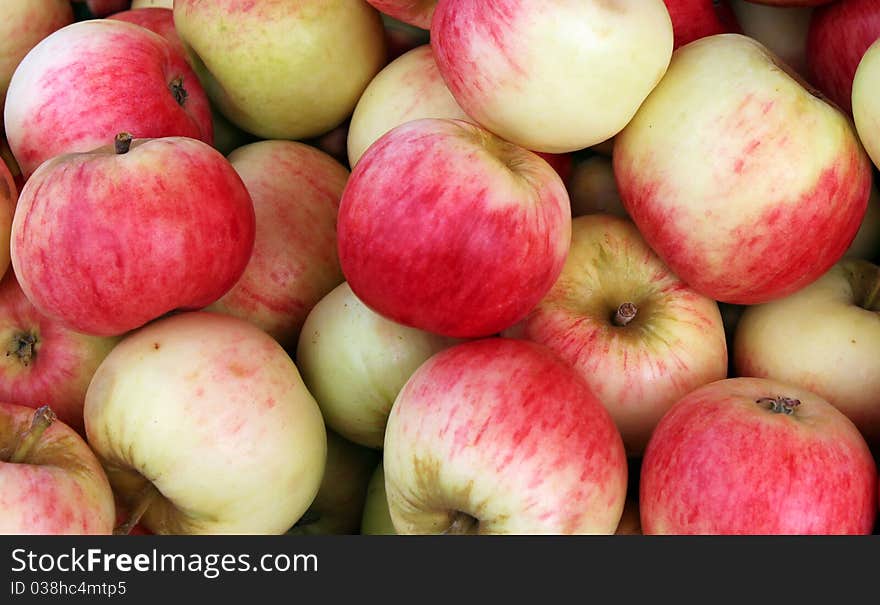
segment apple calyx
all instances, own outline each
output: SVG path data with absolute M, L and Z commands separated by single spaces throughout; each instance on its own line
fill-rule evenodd
M 761 404 L 768 404 L 767 409 L 773 413 L 789 415 L 794 414 L 795 410 L 801 403 L 799 400 L 783 396 L 774 397 L 763 397 L 756 400 L 756 403 Z
M 453 515 L 452 520 L 449 526 L 443 533 L 445 535 L 468 535 L 475 534 L 479 524 L 479 520 L 468 514 L 457 510 Z
M 47 404 L 35 410 L 32 421 L 28 429 L 19 435 L 17 443 L 8 461 L 15 464 L 24 462 L 42 436 L 57 418 L 57 416 Z
M 169 89 L 175 100 L 181 107 L 183 107 L 188 96 L 188 93 L 183 85 L 183 80 L 180 75 L 169 82 Z
M 129 132 L 121 132 L 116 135 L 114 141 L 115 153 L 118 155 L 126 154 L 130 149 L 133 137 Z
M 31 363 L 36 355 L 37 351 L 38 338 L 36 334 L 32 332 L 16 332 L 12 338 L 6 353 L 7 357 L 14 355 L 24 367 L 28 367 Z
M 618 327 L 623 327 L 629 324 L 636 316 L 638 312 L 637 306 L 633 303 L 629 302 L 625 302 L 618 307 L 612 318 L 612 324 Z
M 134 527 L 138 523 L 159 494 L 158 490 L 149 480 L 134 500 L 134 506 L 131 510 L 127 519 L 113 530 L 113 535 L 128 535 Z

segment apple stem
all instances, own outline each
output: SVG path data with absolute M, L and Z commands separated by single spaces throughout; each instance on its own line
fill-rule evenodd
M 14 335 L 12 339 L 11 345 L 7 351 L 6 357 L 15 354 L 24 367 L 29 366 L 35 355 L 35 346 L 37 342 L 37 336 L 31 333 L 19 332 Z
M 772 411 L 774 413 L 779 413 L 787 415 L 792 415 L 794 412 L 796 407 L 802 403 L 799 400 L 782 396 L 778 396 L 776 397 L 763 397 L 757 400 L 756 403 L 761 404 L 769 404 L 768 410 Z
M 479 523 L 477 519 L 472 516 L 459 511 L 454 514 L 451 525 L 444 531 L 444 535 L 466 535 L 474 533 Z
M 132 134 L 125 132 L 118 133 L 115 138 L 115 152 L 118 156 L 129 152 L 133 138 Z
M 113 535 L 128 535 L 136 524 L 137 525 L 159 493 L 155 486 L 150 482 L 148 482 L 135 499 L 135 506 L 131 511 L 128 518 L 113 531 Z
M 183 85 L 183 80 L 181 76 L 178 76 L 169 83 L 169 89 L 174 97 L 176 102 L 181 106 L 183 106 L 188 96 L 188 93 Z
M 9 461 L 12 463 L 20 463 L 24 461 L 45 432 L 58 417 L 47 404 L 37 409 L 34 414 L 30 427 L 21 435 Z
M 614 315 L 612 321 L 615 326 L 623 327 L 630 323 L 636 316 L 638 312 L 636 305 L 630 302 L 625 302 L 619 306 Z

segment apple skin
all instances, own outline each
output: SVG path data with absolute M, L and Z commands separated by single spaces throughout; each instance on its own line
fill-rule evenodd
M 317 136 L 333 129 L 349 117 L 361 93 L 386 60 L 385 33 L 379 13 L 363 0 L 303 0 L 295 2 L 262 2 L 177 0 L 173 6 L 176 30 L 199 66 L 197 70 L 213 102 L 233 124 L 263 139 L 299 139 Z
M 187 51 L 176 31 L 174 24 L 173 11 L 169 8 L 157 7 L 141 8 L 119 12 L 109 16 L 108 19 L 122 21 L 141 26 L 159 35 L 168 41 L 176 52 L 184 59 L 188 59 Z
M 162 8 L 173 9 L 174 0 L 132 0 L 131 9 L 139 9 L 153 7 L 158 7 Z
M 336 224 L 339 202 L 349 174 L 345 168 L 327 154 L 305 144 L 289 141 L 261 141 L 236 149 L 227 157 L 247 188 L 253 202 L 256 219 L 256 230 L 253 252 L 242 276 L 231 289 L 212 305 L 211 309 L 234 315 L 255 323 L 289 350 L 295 349 L 302 325 L 312 307 L 325 295 L 344 280 L 337 255 Z
M 57 420 L 48 427 L 21 463 L 10 462 L 9 458 L 18 441 L 18 436 L 28 430 L 36 413 L 33 408 L 0 402 L 0 511 L 0 535 L 109 535 L 113 532 L 115 517 L 114 497 L 103 469 L 85 441 L 71 428 Z
M 880 39 L 866 51 L 856 72 L 853 84 L 852 102 L 855 125 L 860 139 L 875 165 L 880 167 L 880 102 L 876 93 L 880 84 Z
M 559 534 L 614 533 L 621 517 L 627 486 L 627 463 L 621 438 L 610 416 L 580 376 L 547 348 L 531 342 L 499 338 L 491 338 L 458 345 L 435 355 L 414 373 L 394 403 L 386 430 L 383 460 L 390 514 L 397 533 Z
M 836 0 L 746 0 L 750 3 L 776 7 L 814 7 L 833 2 Z
M 859 63 L 867 50 L 880 36 L 880 5 L 874 0 L 845 0 L 817 8 L 812 14 L 807 41 L 807 54 L 812 82 L 847 113 L 852 114 L 852 85 Z
M 373 473 L 367 488 L 366 500 L 364 505 L 360 531 L 361 535 L 397 535 L 390 514 L 385 487 L 385 478 L 383 465 L 381 461 Z
M 877 468 L 865 441 L 854 425 L 827 401 L 809 391 L 767 379 L 735 378 L 709 384 L 687 395 L 664 416 L 653 435 L 642 462 L 639 494 L 642 529 L 645 534 L 871 534 L 877 511 Z M 800 401 L 791 415 L 773 412 L 762 398 L 786 397 Z
M 115 345 L 119 339 L 89 336 L 70 331 L 37 311 L 25 296 L 18 284 L 12 271 L 7 271 L 0 284 L 0 351 L 5 351 L 6 355 L 0 355 L 0 401 L 9 401 L 35 408 L 48 404 L 65 424 L 84 435 L 83 406 L 88 385 L 97 367 Z
M 701 293 L 723 303 L 756 304 L 782 297 L 814 281 L 843 256 L 854 238 L 866 211 L 872 176 L 869 161 L 847 117 L 792 79 L 761 44 L 739 34 L 722 34 L 701 39 L 678 50 L 665 77 L 614 143 L 614 170 L 624 206 L 646 240 L 675 274 Z
M 438 0 L 367 0 L 373 7 L 385 14 L 402 22 L 422 29 L 429 30 L 431 26 L 432 17 Z
M 514 0 L 487 7 L 484 0 L 438 0 L 431 27 L 431 43 L 440 72 L 458 104 L 475 121 L 502 138 L 532 150 L 554 153 L 571 152 L 604 141 L 622 129 L 664 74 L 672 52 L 673 34 L 669 14 L 662 0 L 618 0 L 614 2 L 559 0 L 552 2 L 528 2 Z
M 303 327 L 296 352 L 297 363 L 305 383 L 317 401 L 328 426 L 350 441 L 372 448 L 382 448 L 387 418 L 394 401 L 404 384 L 418 367 L 436 353 L 458 342 L 457 341 L 396 323 L 372 311 L 357 298 L 347 283 L 342 283 L 320 300 L 311 310 Z
M 721 33 L 740 33 L 741 31 L 735 15 L 726 0 L 664 0 L 671 19 L 674 36 L 674 49 L 678 48 L 700 38 Z
M 772 379 L 808 389 L 825 399 L 845 414 L 859 429 L 871 447 L 880 445 L 880 318 L 880 300 L 875 292 L 880 286 L 880 268 L 865 260 L 847 260 L 837 264 L 818 280 L 786 298 L 746 308 L 739 322 L 734 341 L 733 356 L 738 375 Z
M 784 62 L 798 73 L 805 77 L 809 75 L 807 52 L 807 40 L 813 8 L 808 6 L 772 6 L 755 3 L 749 0 L 730 0 L 731 6 L 740 24 L 743 33 L 764 45 Z
M 370 147 L 351 174 L 340 204 L 338 227 L 339 256 L 344 275 L 355 294 L 369 307 L 393 321 L 445 336 L 468 338 L 495 334 L 520 320 L 547 292 L 561 271 L 570 241 L 570 212 L 567 192 L 558 174 L 543 160 L 532 153 L 507 142 L 470 123 L 455 120 L 427 119 L 411 121 L 391 130 Z
M 272 338 L 248 322 L 224 315 L 200 311 L 177 314 L 154 322 L 126 336 L 99 367 L 88 389 L 84 411 L 88 442 L 104 466 L 114 490 L 128 506 L 150 481 L 159 492 L 140 522 L 155 534 L 283 534 L 298 520 L 314 499 L 323 475 L 327 450 L 326 433 L 319 409 L 300 378 L 294 362 Z
M 74 16 L 69 0 L 5 0 L 3 6 L 3 18 L 0 22 L 0 108 L 3 105 L 10 80 L 16 68 L 25 55 L 44 38 L 53 32 L 73 22 Z
M 571 247 L 562 273 L 550 291 L 522 322 L 504 334 L 522 337 L 549 347 L 578 372 L 610 413 L 623 439 L 628 455 L 637 457 L 642 454 L 653 429 L 666 411 L 683 396 L 697 387 L 727 377 L 728 360 L 724 328 L 716 302 L 692 290 L 672 273 L 648 246 L 630 221 L 609 215 L 595 214 L 573 219 Z M 612 317 L 623 303 L 635 304 L 636 316 L 625 325 L 616 325 Z
M 115 13 L 129 9 L 132 0 L 72 0 L 75 2 L 84 2 L 92 16 L 100 18 Z
M 233 286 L 245 270 L 254 245 L 255 218 L 252 200 L 238 174 L 221 154 L 200 140 L 178 137 L 135 139 L 127 153 L 116 154 L 112 145 L 87 153 L 60 155 L 41 165 L 22 190 L 13 220 L 11 250 L 12 266 L 26 296 L 41 313 L 74 331 L 101 336 L 120 335 L 175 309 L 199 309 L 217 300 Z
M 43 40 L 26 56 L 13 76 L 5 109 L 5 123 L 8 142 L 26 178 L 43 162 L 62 153 L 85 152 L 105 144 L 121 131 L 131 132 L 136 138 L 155 138 L 169 136 L 183 136 L 213 142 L 210 108 L 202 87 L 186 61 L 161 36 L 133 24 L 105 19 L 76 22 L 59 30 Z M 175 92 L 172 85 L 179 81 L 183 89 Z M 95 94 L 95 90 L 106 90 L 108 94 Z

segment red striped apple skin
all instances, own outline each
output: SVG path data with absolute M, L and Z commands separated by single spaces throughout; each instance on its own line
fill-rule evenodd
M 352 290 L 368 307 L 393 321 L 445 336 L 476 337 L 494 334 L 522 319 L 552 286 L 562 269 L 571 238 L 571 220 L 567 192 L 558 174 L 537 155 L 504 141 L 473 124 L 455 120 L 427 119 L 413 121 L 392 129 L 370 147 L 352 172 L 340 203 L 337 237 L 341 267 Z
M 123 11 L 113 14 L 107 19 L 122 21 L 141 26 L 165 38 L 180 56 L 186 58 L 187 52 L 175 29 L 172 9 L 161 7 L 149 7 Z
M 614 533 L 622 515 L 627 485 L 627 465 L 622 440 L 609 414 L 576 372 L 544 346 L 524 341 L 493 338 L 458 345 L 432 357 L 415 372 L 396 399 L 386 428 L 384 458 L 387 497 L 394 526 L 400 534 L 440 533 L 448 529 L 459 511 L 478 521 L 473 533 L 555 534 Z
M 184 58 L 161 36 L 133 24 L 110 20 L 90 20 L 72 24 L 47 37 L 26 56 L 13 76 L 9 89 L 5 109 L 5 123 L 8 143 L 25 176 L 29 177 L 42 162 L 64 153 L 85 152 L 103 145 L 119 132 L 126 131 L 138 138 L 185 136 L 213 143 L 213 130 L 208 100 L 198 80 Z M 185 92 L 176 96 L 171 87 L 179 77 Z
M 665 415 L 654 432 L 642 462 L 640 482 L 640 510 L 644 534 L 871 534 L 877 511 L 877 471 L 870 450 L 854 424 L 828 402 L 809 391 L 770 380 L 754 378 L 737 378 L 719 381 L 696 390 L 683 398 Z M 771 412 L 761 398 L 788 397 L 800 401 L 791 415 Z
M 215 301 L 233 286 L 245 269 L 254 245 L 255 217 L 252 201 L 239 175 L 220 153 L 195 138 L 170 137 L 161 139 L 135 140 L 127 154 L 116 155 L 111 145 L 90 153 L 62 155 L 42 164 L 23 188 L 13 221 L 12 266 L 27 297 L 39 311 L 75 331 L 102 336 L 119 335 L 175 309 L 199 309 Z

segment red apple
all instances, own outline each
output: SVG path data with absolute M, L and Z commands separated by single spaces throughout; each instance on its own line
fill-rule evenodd
M 126 10 L 130 7 L 131 0 L 72 0 L 75 2 L 85 2 L 90 13 L 96 17 L 104 17 L 113 13 Z
M 734 14 L 726 0 L 664 0 L 672 22 L 674 37 L 674 48 L 680 47 L 700 38 L 721 33 L 733 33 L 741 31 Z
M 387 425 L 383 461 L 390 516 L 398 533 L 553 534 L 614 533 L 621 518 L 627 486 L 627 463 L 621 439 L 609 415 L 580 376 L 544 346 L 523 341 L 494 338 L 457 345 L 432 357 L 415 372 L 396 400 Z
M 119 12 L 109 16 L 108 19 L 122 21 L 141 26 L 161 36 L 169 42 L 174 50 L 186 59 L 188 54 L 175 29 L 172 9 L 160 7 L 149 7 L 130 10 Z
M 106 476 L 99 462 L 82 437 L 62 422 L 56 421 L 54 413 L 46 406 L 37 409 L 0 402 L 0 519 L 0 534 L 111 534 L 115 518 L 114 497 Z
M 855 426 L 832 405 L 812 392 L 771 380 L 752 378 L 733 378 L 709 384 L 687 395 L 664 416 L 654 433 L 643 460 L 640 481 L 640 510 L 644 534 L 871 534 L 877 511 L 877 469 L 867 445 Z
M 120 131 L 130 132 L 137 138 L 183 136 L 201 139 L 210 144 L 213 140 L 210 109 L 206 95 L 188 64 L 162 37 L 133 24 L 110 20 L 88 20 L 70 25 L 45 38 L 24 59 L 12 78 L 5 110 L 5 123 L 8 142 L 25 176 L 29 177 L 41 163 L 59 154 L 88 151 L 104 144 Z
M 223 155 L 201 141 L 180 137 L 134 140 L 117 136 L 116 146 L 102 147 L 91 152 L 61 155 L 43 164 L 27 182 L 20 197 L 12 225 L 11 264 L 27 297 L 40 312 L 76 331 L 102 336 L 121 334 L 173 310 L 201 308 L 217 300 L 233 286 L 244 270 L 253 249 L 255 224 L 253 203 L 241 179 Z
M 857 68 L 866 51 L 880 36 L 880 4 L 875 0 L 847 0 L 832 3 L 816 9 L 812 15 L 807 42 L 807 57 L 813 82 L 838 105 L 848 113 L 852 114 L 852 86 Z
M 446 336 L 473 337 L 492 335 L 520 320 L 546 294 L 561 271 L 570 241 L 570 213 L 564 183 L 548 164 L 533 153 L 505 141 L 472 124 L 456 120 L 424 119 L 412 121 L 390 130 L 366 151 L 350 176 L 340 204 L 338 224 L 339 257 L 344 275 L 357 297 L 376 312 L 399 323 Z
M 806 7 L 817 6 L 833 2 L 836 0 L 746 0 L 751 3 L 779 7 Z

